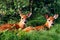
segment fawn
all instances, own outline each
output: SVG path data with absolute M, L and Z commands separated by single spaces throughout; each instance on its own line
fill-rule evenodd
M 56 14 L 53 16 L 48 17 L 48 14 L 46 18 L 47 20 L 45 24 L 40 26 L 32 27 L 28 27 L 22 30 L 28 32 L 32 30 L 37 30 L 46 29 L 44 28 L 50 29 L 53 24 L 54 24 L 54 20 L 58 18 L 58 14 Z
M 20 22 L 13 24 L 6 24 L 8 23 L 1 25 L 0 24 L 0 29 L 1 31 L 6 30 L 6 29 L 11 30 L 15 28 L 18 29 L 18 28 L 22 28 L 23 29 L 24 28 L 26 23 L 26 19 L 31 16 L 32 13 L 27 13 L 29 14 L 25 15 L 21 13 L 20 14 L 21 19 Z
M 25 28 L 26 20 L 26 19 L 30 17 L 32 13 L 29 13 L 25 15 L 21 13 L 20 14 L 21 19 L 19 23 L 18 23 L 14 25 L 18 28 L 23 28 L 21 29 Z

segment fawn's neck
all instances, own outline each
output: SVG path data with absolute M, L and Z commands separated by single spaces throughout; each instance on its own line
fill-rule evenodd
M 45 28 L 49 29 L 50 27 L 49 23 L 46 22 L 43 26 Z
M 18 24 L 20 28 L 24 28 L 25 24 L 22 20 L 18 23 Z

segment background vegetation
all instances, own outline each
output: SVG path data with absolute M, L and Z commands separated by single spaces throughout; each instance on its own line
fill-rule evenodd
M 30 11 L 29 8 L 30 10 L 29 5 L 30 7 L 29 3 L 31 3 L 28 1 L 33 1 L 32 6 L 32 10 L 33 8 L 32 13 L 33 13 L 31 17 L 27 19 L 26 27 L 27 26 L 35 26 L 43 24 L 47 21 L 46 20 L 44 16 L 44 14 L 48 14 L 53 16 L 56 12 L 57 13 L 59 14 L 59 17 L 56 21 L 55 19 L 55 23 L 50 30 L 44 30 L 36 31 L 32 31 L 27 33 L 20 30 L 9 31 L 5 31 L 0 33 L 0 40 L 60 40 L 60 0 L 0 0 L 0 24 L 9 23 L 14 23 L 19 22 L 20 18 L 18 11 L 19 8 L 22 8 L 22 12 L 25 14 L 26 14 Z M 18 37 L 17 35 L 18 33 Z

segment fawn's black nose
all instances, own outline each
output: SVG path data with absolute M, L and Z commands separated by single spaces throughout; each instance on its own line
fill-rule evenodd
M 27 23 L 27 21 L 23 22 L 26 23 Z
M 54 25 L 54 24 L 55 23 L 51 24 Z

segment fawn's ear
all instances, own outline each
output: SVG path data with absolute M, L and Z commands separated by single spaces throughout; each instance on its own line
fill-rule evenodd
M 31 13 L 29 13 L 25 16 L 29 17 L 33 14 Z
M 57 14 L 56 13 L 53 17 L 56 19 L 57 19 L 59 15 Z
M 45 14 L 45 18 L 48 19 L 49 17 L 49 15 L 47 14 Z

